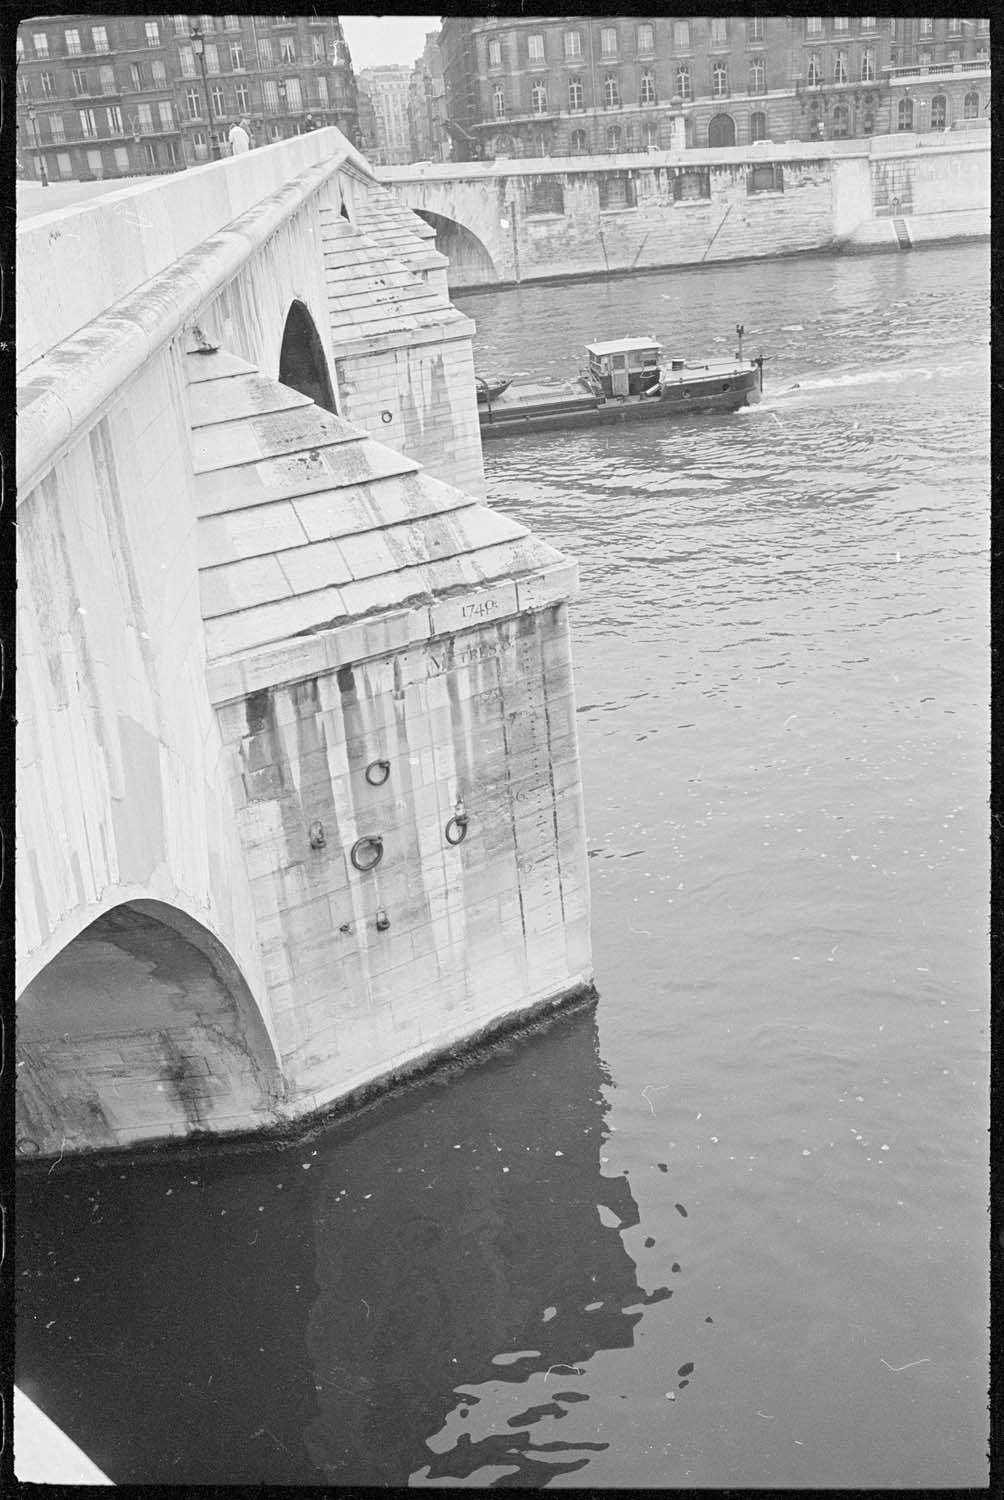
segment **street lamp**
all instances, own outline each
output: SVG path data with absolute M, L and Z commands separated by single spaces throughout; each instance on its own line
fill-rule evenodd
M 213 139 L 213 133 L 212 122 L 213 118 L 208 87 L 205 59 L 205 43 L 202 31 L 196 27 L 191 31 L 190 36 L 193 51 L 198 59 L 200 67 L 207 113 L 207 135 L 211 157 L 217 157 L 218 149 Z
M 37 171 L 40 183 L 44 188 L 49 185 L 48 177 L 44 159 L 40 150 L 36 119 L 36 110 L 32 107 L 28 107 L 27 114 L 31 127 L 30 133 L 37 163 Z

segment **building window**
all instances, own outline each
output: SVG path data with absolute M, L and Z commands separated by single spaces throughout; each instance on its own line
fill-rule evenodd
M 621 100 L 618 81 L 614 75 L 606 74 L 604 80 L 604 108 L 620 108 Z
M 934 25 L 933 18 L 926 17 L 919 20 L 919 34 L 921 38 L 929 38 L 933 36 Z
M 735 145 L 735 124 L 731 115 L 725 114 L 720 114 L 713 117 L 709 123 L 708 130 L 708 144 L 710 148 L 730 147 Z
M 754 17 L 749 20 L 747 24 L 747 39 L 750 44 L 761 43 L 764 41 L 765 32 L 764 21 L 762 17 Z
M 162 60 L 156 59 L 151 63 L 152 81 L 152 86 L 156 89 L 161 89 L 167 87 L 166 68 L 165 64 Z
M 87 109 L 79 111 L 79 118 L 81 134 L 84 138 L 94 138 L 97 134 L 96 122 L 93 110 Z
M 311 33 L 312 61 L 316 64 L 322 64 L 326 61 L 325 42 L 325 37 L 323 33 Z M 242 60 L 239 66 L 243 68 L 244 64 Z
M 211 15 L 204 14 L 199 17 L 199 29 L 206 34 L 211 34 L 216 30 L 215 17 Z M 289 17 L 275 17 L 277 23 L 281 21 L 290 21 Z
M 329 108 L 328 79 L 323 75 L 319 75 L 316 80 L 316 85 L 319 105 L 324 109 Z M 248 112 L 249 104 L 245 104 L 241 106 L 244 113 Z M 239 94 L 242 88 L 246 89 L 244 85 L 240 85 L 238 90 Z
M 538 181 L 533 185 L 526 206 L 526 213 L 531 216 L 564 213 L 563 192 L 560 182 L 548 178 Z
M 118 92 L 114 68 L 110 65 L 101 65 L 99 69 L 100 88 L 103 95 L 114 94 Z
M 783 170 L 780 164 L 774 163 L 760 164 L 750 170 L 747 177 L 747 195 L 752 195 L 763 192 L 778 192 L 783 191 Z
M 861 67 L 860 80 L 862 83 L 875 81 L 875 51 L 871 48 L 865 48 L 862 53 L 861 60 Z
M 657 124 L 653 122 L 646 122 L 644 126 L 644 143 L 646 149 L 656 149 L 658 146 L 658 141 L 659 133 Z
M 54 82 L 53 73 L 46 71 L 42 71 L 39 76 L 40 91 L 43 97 L 52 97 L 54 94 Z
M 504 87 L 501 85 L 496 85 L 493 91 L 493 104 L 494 116 L 497 118 L 503 118 L 506 112 Z
M 224 118 L 225 114 L 225 101 L 223 88 L 219 85 L 214 85 L 211 90 L 211 100 L 213 116 L 218 119 Z
M 898 104 L 897 115 L 897 128 L 902 131 L 909 131 L 913 129 L 913 101 L 908 98 L 901 98 Z
M 170 131 L 174 129 L 173 107 L 170 101 L 159 101 L 157 105 L 161 129 L 165 131 Z
M 488 45 L 488 59 L 489 67 L 496 68 L 501 66 L 501 43 L 499 39 L 495 38 L 489 40 Z
M 545 81 L 541 79 L 535 79 L 532 84 L 531 93 L 532 112 L 539 115 L 547 113 L 547 94 Z
M 185 93 L 186 106 L 189 118 L 193 120 L 200 118 L 200 98 L 199 91 L 195 88 L 188 88 Z
M 196 75 L 196 70 L 193 49 L 188 45 L 178 45 L 178 54 L 182 77 L 193 79 Z
M 576 58 L 582 55 L 581 33 L 577 31 L 572 31 L 564 33 L 564 53 L 567 58 Z
M 151 106 L 148 102 L 138 103 L 136 118 L 140 132 L 149 132 L 153 129 L 152 110 Z
M 651 71 L 647 70 L 642 73 L 640 83 L 639 100 L 642 105 L 654 105 L 656 101 L 655 80 L 654 75 Z
M 607 127 L 606 134 L 606 149 L 610 152 L 618 152 L 621 148 L 621 132 L 619 127 L 615 125 Z
M 934 96 L 931 101 L 931 109 L 930 124 L 932 130 L 944 130 L 947 123 L 947 99 L 945 95 L 940 94 Z
M 607 57 L 616 55 L 617 51 L 617 33 L 616 28 L 601 28 L 600 36 L 601 48 L 601 55 Z
M 28 77 L 19 75 L 17 78 L 16 90 L 17 96 L 23 100 L 30 100 L 32 96 L 31 85 L 31 81 Z
M 259 65 L 263 68 L 270 68 L 273 63 L 273 56 L 272 43 L 270 38 L 262 38 L 258 40 L 258 55 Z
M 962 21 L 958 18 L 949 18 L 948 23 L 948 34 L 951 36 L 959 36 L 962 32 Z
M 145 163 L 148 167 L 156 169 L 158 165 L 156 146 L 155 142 L 149 141 L 143 143 L 142 147 Z
M 715 47 L 723 47 L 728 45 L 727 22 L 726 18 L 710 18 L 710 46 Z
M 240 16 L 231 14 L 223 16 L 224 30 L 240 30 Z
M 105 26 L 94 26 L 92 29 L 92 50 L 97 53 L 107 53 L 109 49 L 108 45 L 107 30 Z
M 673 180 L 673 202 L 684 202 L 710 198 L 710 173 L 707 168 L 677 172 Z
M 54 143 L 61 143 L 65 141 L 65 125 L 63 116 L 58 114 L 50 117 L 50 124 L 52 139 Z
M 823 21 L 821 17 L 813 17 L 811 16 L 806 18 L 806 31 L 808 35 L 821 35 L 823 31 Z
M 681 62 L 677 65 L 676 78 L 676 92 L 684 102 L 692 99 L 692 84 L 689 64 Z
M 72 176 L 72 165 L 69 153 L 57 153 L 56 158 L 58 172 L 61 178 L 68 179 Z
M 243 46 L 241 42 L 233 42 L 229 43 L 230 65 L 231 71 L 244 71 L 245 65 Z
M 979 118 L 980 110 L 980 97 L 978 92 L 973 91 L 966 94 L 964 101 L 963 116 L 964 119 L 974 119 Z
M 654 50 L 654 27 L 648 23 L 638 26 L 637 37 L 637 49 L 640 54 L 651 54 Z
M 947 57 L 947 61 L 952 64 L 955 64 L 961 61 L 961 53 L 959 48 L 952 48 L 948 50 Z
M 626 209 L 635 207 L 635 186 L 633 178 L 624 173 L 607 172 L 599 177 L 599 207 L 601 211 Z
M 142 65 L 138 63 L 130 63 L 130 77 L 132 90 L 139 92 L 143 90 L 144 86 L 144 78 Z
M 49 58 L 49 54 L 48 39 L 47 34 L 41 33 L 37 33 L 32 36 L 35 58 L 44 60 Z
M 838 33 L 847 32 L 849 28 L 849 18 L 845 16 L 837 16 L 833 18 L 834 33 Z
M 15 47 L 16 57 L 18 61 L 22 61 L 25 56 L 25 46 L 23 37 L 17 33 L 15 40 Z
M 689 51 L 691 45 L 689 21 L 675 21 L 673 25 L 673 32 L 674 50 Z
M 585 131 L 580 129 L 572 130 L 570 141 L 570 148 L 571 154 L 584 154 L 587 149 L 587 139 Z
M 161 43 L 159 25 L 157 21 L 149 21 L 145 23 L 145 31 L 146 45 L 149 47 L 158 47 Z
M 207 73 L 215 75 L 220 73 L 218 48 L 215 44 L 207 43 L 204 49 L 204 60 Z
M 719 62 L 714 64 L 712 71 L 712 97 L 717 98 L 725 97 L 729 94 L 728 67 L 724 62 Z
M 818 87 L 822 81 L 822 72 L 819 54 L 811 54 L 808 62 L 807 77 L 807 82 L 810 87 Z
M 765 65 L 762 58 L 756 58 L 751 64 L 749 71 L 748 87 L 751 94 L 762 94 L 766 92 L 765 71 Z
M 262 85 L 263 93 L 263 101 L 265 110 L 270 113 L 277 113 L 279 106 L 278 83 L 274 80 L 264 80 Z
M 74 29 L 64 31 L 67 56 L 79 56 L 81 53 L 81 47 L 79 30 Z
M 833 138 L 840 139 L 848 137 L 849 133 L 849 111 L 846 105 L 839 104 L 834 107 L 831 120 L 831 134 Z
M 123 146 L 114 147 L 114 158 L 116 167 L 120 173 L 124 173 L 128 172 L 129 164 L 129 157 L 128 148 Z
M 235 90 L 237 110 L 243 116 L 249 114 L 250 110 L 250 94 L 248 85 L 242 81 L 237 83 Z M 326 84 L 326 80 L 322 79 L 318 81 Z
M 103 175 L 104 168 L 101 151 L 97 149 L 93 149 L 86 152 L 86 159 L 88 168 L 94 176 L 100 179 Z
M 299 78 L 290 78 L 286 81 L 286 99 L 288 109 L 294 112 L 299 112 L 302 108 L 301 83 Z
M 568 79 L 568 101 L 570 111 L 576 112 L 584 109 L 584 99 L 583 86 L 580 78 L 576 76 Z
M 847 53 L 841 50 L 836 53 L 834 64 L 834 83 L 839 85 L 848 83 Z
M 860 17 L 860 30 L 867 32 L 874 32 L 877 28 L 877 22 L 875 17 Z
M 280 62 L 286 64 L 294 64 L 296 61 L 295 38 L 285 36 L 280 39 Z
M 87 76 L 86 72 L 81 69 L 75 68 L 71 70 L 71 84 L 75 95 L 84 95 L 88 93 Z
M 528 53 L 529 61 L 533 63 L 539 63 L 544 61 L 544 39 L 542 34 L 531 34 L 528 38 Z
M 751 114 L 749 124 L 749 137 L 751 142 L 766 140 L 768 136 L 767 115 L 761 111 L 757 111 Z

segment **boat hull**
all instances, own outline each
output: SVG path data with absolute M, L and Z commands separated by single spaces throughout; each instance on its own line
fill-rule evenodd
M 534 431 L 552 431 L 621 424 L 637 421 L 668 420 L 697 413 L 730 412 L 761 400 L 761 371 L 755 365 L 745 370 L 732 370 L 713 380 L 690 377 L 663 382 L 660 395 L 604 399 L 583 393 L 579 396 L 569 392 L 565 399 L 525 400 L 520 398 L 518 389 L 510 389 L 508 402 L 480 408 L 479 415 L 482 438 L 489 439 L 515 436 Z

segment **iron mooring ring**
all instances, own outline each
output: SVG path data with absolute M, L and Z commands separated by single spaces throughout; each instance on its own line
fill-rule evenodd
M 467 835 L 468 829 L 468 819 L 466 814 L 452 816 L 445 826 L 445 836 L 448 843 L 455 846 L 463 842 Z
M 367 835 L 358 839 L 353 845 L 350 852 L 350 859 L 353 866 L 364 873 L 375 869 L 382 859 L 383 855 L 383 838 L 379 835 Z M 367 857 L 367 852 L 372 857 Z
M 367 783 L 373 786 L 383 785 L 389 779 L 390 771 L 390 762 L 386 759 L 377 759 L 366 766 L 364 776 Z

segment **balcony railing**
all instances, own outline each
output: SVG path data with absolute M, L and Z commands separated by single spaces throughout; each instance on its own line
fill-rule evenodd
M 990 73 L 990 58 L 985 58 L 939 64 L 918 64 L 893 66 L 885 65 L 882 70 L 891 82 L 906 77 L 920 77 L 972 73 Z

